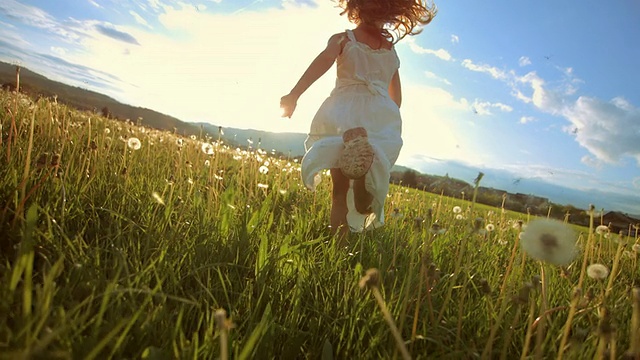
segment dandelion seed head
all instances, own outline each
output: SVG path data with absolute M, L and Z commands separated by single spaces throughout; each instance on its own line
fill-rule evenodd
M 201 148 L 202 152 L 208 155 L 213 155 L 214 153 L 214 146 L 207 142 L 203 142 L 205 143 L 202 143 Z
M 609 270 L 606 266 L 602 264 L 596 263 L 597 264 L 592 264 L 587 267 L 587 275 L 591 278 L 598 280 L 602 280 L 606 278 L 609 274 Z
M 453 213 L 458 214 L 462 212 L 462 208 L 459 206 L 454 206 L 453 209 Z
M 278 190 L 281 195 L 285 195 L 287 192 L 288 191 L 284 189 L 280 189 Z
M 259 172 L 262 174 L 267 174 L 269 172 L 269 168 L 266 166 L 263 165 L 259 167 Z
M 363 276 L 359 282 L 359 286 L 361 289 L 374 287 L 378 287 L 380 282 L 380 275 L 378 270 L 374 268 L 370 268 L 372 269 L 367 270 L 364 276 Z
M 567 265 L 572 261 L 576 254 L 576 236 L 572 229 L 567 225 L 559 221 L 548 219 L 539 219 L 531 222 L 528 226 L 526 231 L 520 234 L 521 246 L 526 253 L 534 259 L 545 261 L 557 265 Z
M 105 128 L 104 131 L 105 134 L 110 134 L 111 130 L 109 128 Z
M 184 144 L 184 140 L 180 138 L 179 138 L 177 139 L 176 140 L 176 145 L 181 148 L 181 146 L 182 148 Z
M 196 135 L 192 135 L 190 136 L 191 140 L 195 140 L 194 141 L 197 139 Z
M 257 184 L 258 188 L 267 189 L 268 189 L 269 185 L 267 184 L 259 183 Z
M 485 228 L 487 232 L 491 232 L 495 230 L 495 226 L 492 224 L 490 223 L 486 225 Z
M 204 165 L 204 166 L 209 167 L 210 165 L 210 160 L 205 160 Z
M 462 214 L 457 214 L 455 217 L 456 220 L 463 220 L 464 218 Z
M 162 205 L 165 205 L 164 201 L 160 195 L 156 192 L 152 192 L 152 196 L 154 200 L 158 203 Z
M 127 145 L 130 149 L 135 150 L 139 150 L 141 147 L 141 143 L 139 139 L 135 137 L 132 137 L 127 140 Z
M 603 235 L 609 232 L 609 230 L 608 226 L 604 225 L 598 225 L 595 230 L 597 234 L 602 235 Z

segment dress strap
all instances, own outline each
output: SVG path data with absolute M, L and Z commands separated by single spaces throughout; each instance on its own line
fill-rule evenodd
M 346 32 L 347 36 L 350 41 L 355 42 L 357 41 L 355 37 L 355 35 L 354 35 L 352 30 L 346 30 Z

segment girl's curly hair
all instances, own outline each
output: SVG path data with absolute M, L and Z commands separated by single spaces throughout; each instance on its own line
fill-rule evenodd
M 338 0 L 338 6 L 343 9 L 341 15 L 346 13 L 350 21 L 357 24 L 364 23 L 372 24 L 381 23 L 386 24 L 382 30 L 382 35 L 394 43 L 396 43 L 407 35 L 415 35 L 422 31 L 421 27 L 430 23 L 437 12 L 436 4 L 427 5 L 426 1 L 422 0 Z

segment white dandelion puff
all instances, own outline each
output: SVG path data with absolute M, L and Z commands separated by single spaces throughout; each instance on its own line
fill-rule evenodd
M 269 185 L 267 184 L 259 183 L 257 184 L 258 188 L 267 189 L 268 189 Z
M 453 213 L 458 214 L 462 212 L 462 208 L 459 206 L 454 206 L 453 209 Z
M 127 145 L 130 149 L 135 150 L 139 150 L 141 147 L 141 143 L 139 139 L 135 137 L 132 137 L 127 140 Z
M 548 219 L 540 219 L 530 222 L 526 231 L 521 234 L 521 246 L 528 255 L 535 259 L 545 261 L 557 265 L 568 265 L 576 255 L 576 237 L 574 231 L 567 225 L 559 221 Z
M 184 144 L 184 143 L 183 139 L 179 138 L 177 139 L 176 140 L 176 144 L 178 147 L 182 147 Z
M 165 205 L 164 201 L 160 195 L 156 192 L 152 192 L 152 196 L 154 200 L 158 203 L 162 205 Z
M 485 228 L 487 232 L 491 232 L 495 230 L 495 226 L 492 224 L 490 223 L 486 225 Z
M 462 214 L 456 214 L 455 219 L 458 220 L 463 220 L 464 218 Z
M 279 193 L 282 195 L 285 195 L 287 192 L 287 190 L 283 189 L 279 189 Z
M 602 280 L 606 278 L 609 274 L 609 270 L 605 265 L 596 263 L 597 264 L 592 264 L 587 267 L 587 275 L 591 278 L 598 280 Z
M 209 167 L 210 165 L 210 160 L 205 160 L 204 165 L 205 167 Z
M 262 174 L 267 174 L 269 170 L 270 169 L 266 166 L 263 165 L 259 167 L 259 172 Z
M 191 135 L 190 138 L 195 141 L 197 139 L 196 135 Z
M 214 153 L 214 149 L 213 145 L 207 142 L 203 143 L 202 142 L 201 148 L 202 152 L 208 155 L 213 155 Z
M 105 128 L 104 131 L 105 134 L 110 134 L 111 130 L 109 128 Z
M 597 234 L 601 235 L 605 234 L 609 232 L 609 228 L 605 225 L 598 225 L 595 230 Z

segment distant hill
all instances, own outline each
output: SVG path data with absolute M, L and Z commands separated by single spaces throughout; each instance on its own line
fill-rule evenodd
M 275 150 L 285 155 L 291 155 L 292 157 L 301 156 L 305 154 L 304 143 L 307 135 L 302 133 L 276 133 L 265 131 L 249 129 L 227 128 L 223 128 L 223 137 L 232 144 L 243 146 L 247 146 L 251 145 L 254 149 L 258 147 L 266 151 Z M 197 126 L 202 126 L 205 132 L 216 139 L 218 132 L 218 126 L 207 123 L 196 123 Z M 248 141 L 250 140 L 254 143 L 252 144 Z
M 35 97 L 44 97 L 51 98 L 56 96 L 58 101 L 81 110 L 102 113 L 104 108 L 109 113 L 110 117 L 122 120 L 129 119 L 135 122 L 138 118 L 142 118 L 142 124 L 158 129 L 175 130 L 184 135 L 195 134 L 199 129 L 195 126 L 178 119 L 146 108 L 136 107 L 120 103 L 114 99 L 103 94 L 54 81 L 22 67 L 20 73 L 20 91 Z M 6 88 L 15 89 L 16 84 L 16 65 L 0 62 L 0 83 Z
M 167 115 L 149 109 L 123 104 L 108 96 L 92 91 L 54 81 L 31 71 L 25 67 L 20 69 L 20 91 L 35 97 L 57 97 L 57 101 L 82 110 L 99 113 L 108 112 L 110 117 L 122 120 L 129 119 L 135 122 L 140 118 L 143 125 L 162 130 L 176 131 L 183 135 L 198 135 L 201 129 L 215 139 L 218 135 L 218 125 L 206 123 L 188 123 Z M 236 146 L 247 146 L 251 144 L 246 140 L 251 140 L 255 143 L 251 146 L 256 148 L 260 140 L 260 147 L 266 151 L 276 150 L 285 155 L 289 154 L 294 157 L 304 155 L 304 142 L 307 134 L 295 133 L 277 133 L 248 129 L 229 128 L 225 127 L 223 139 Z M 16 66 L 0 62 L 0 81 L 1 87 L 15 89 L 16 75 Z

